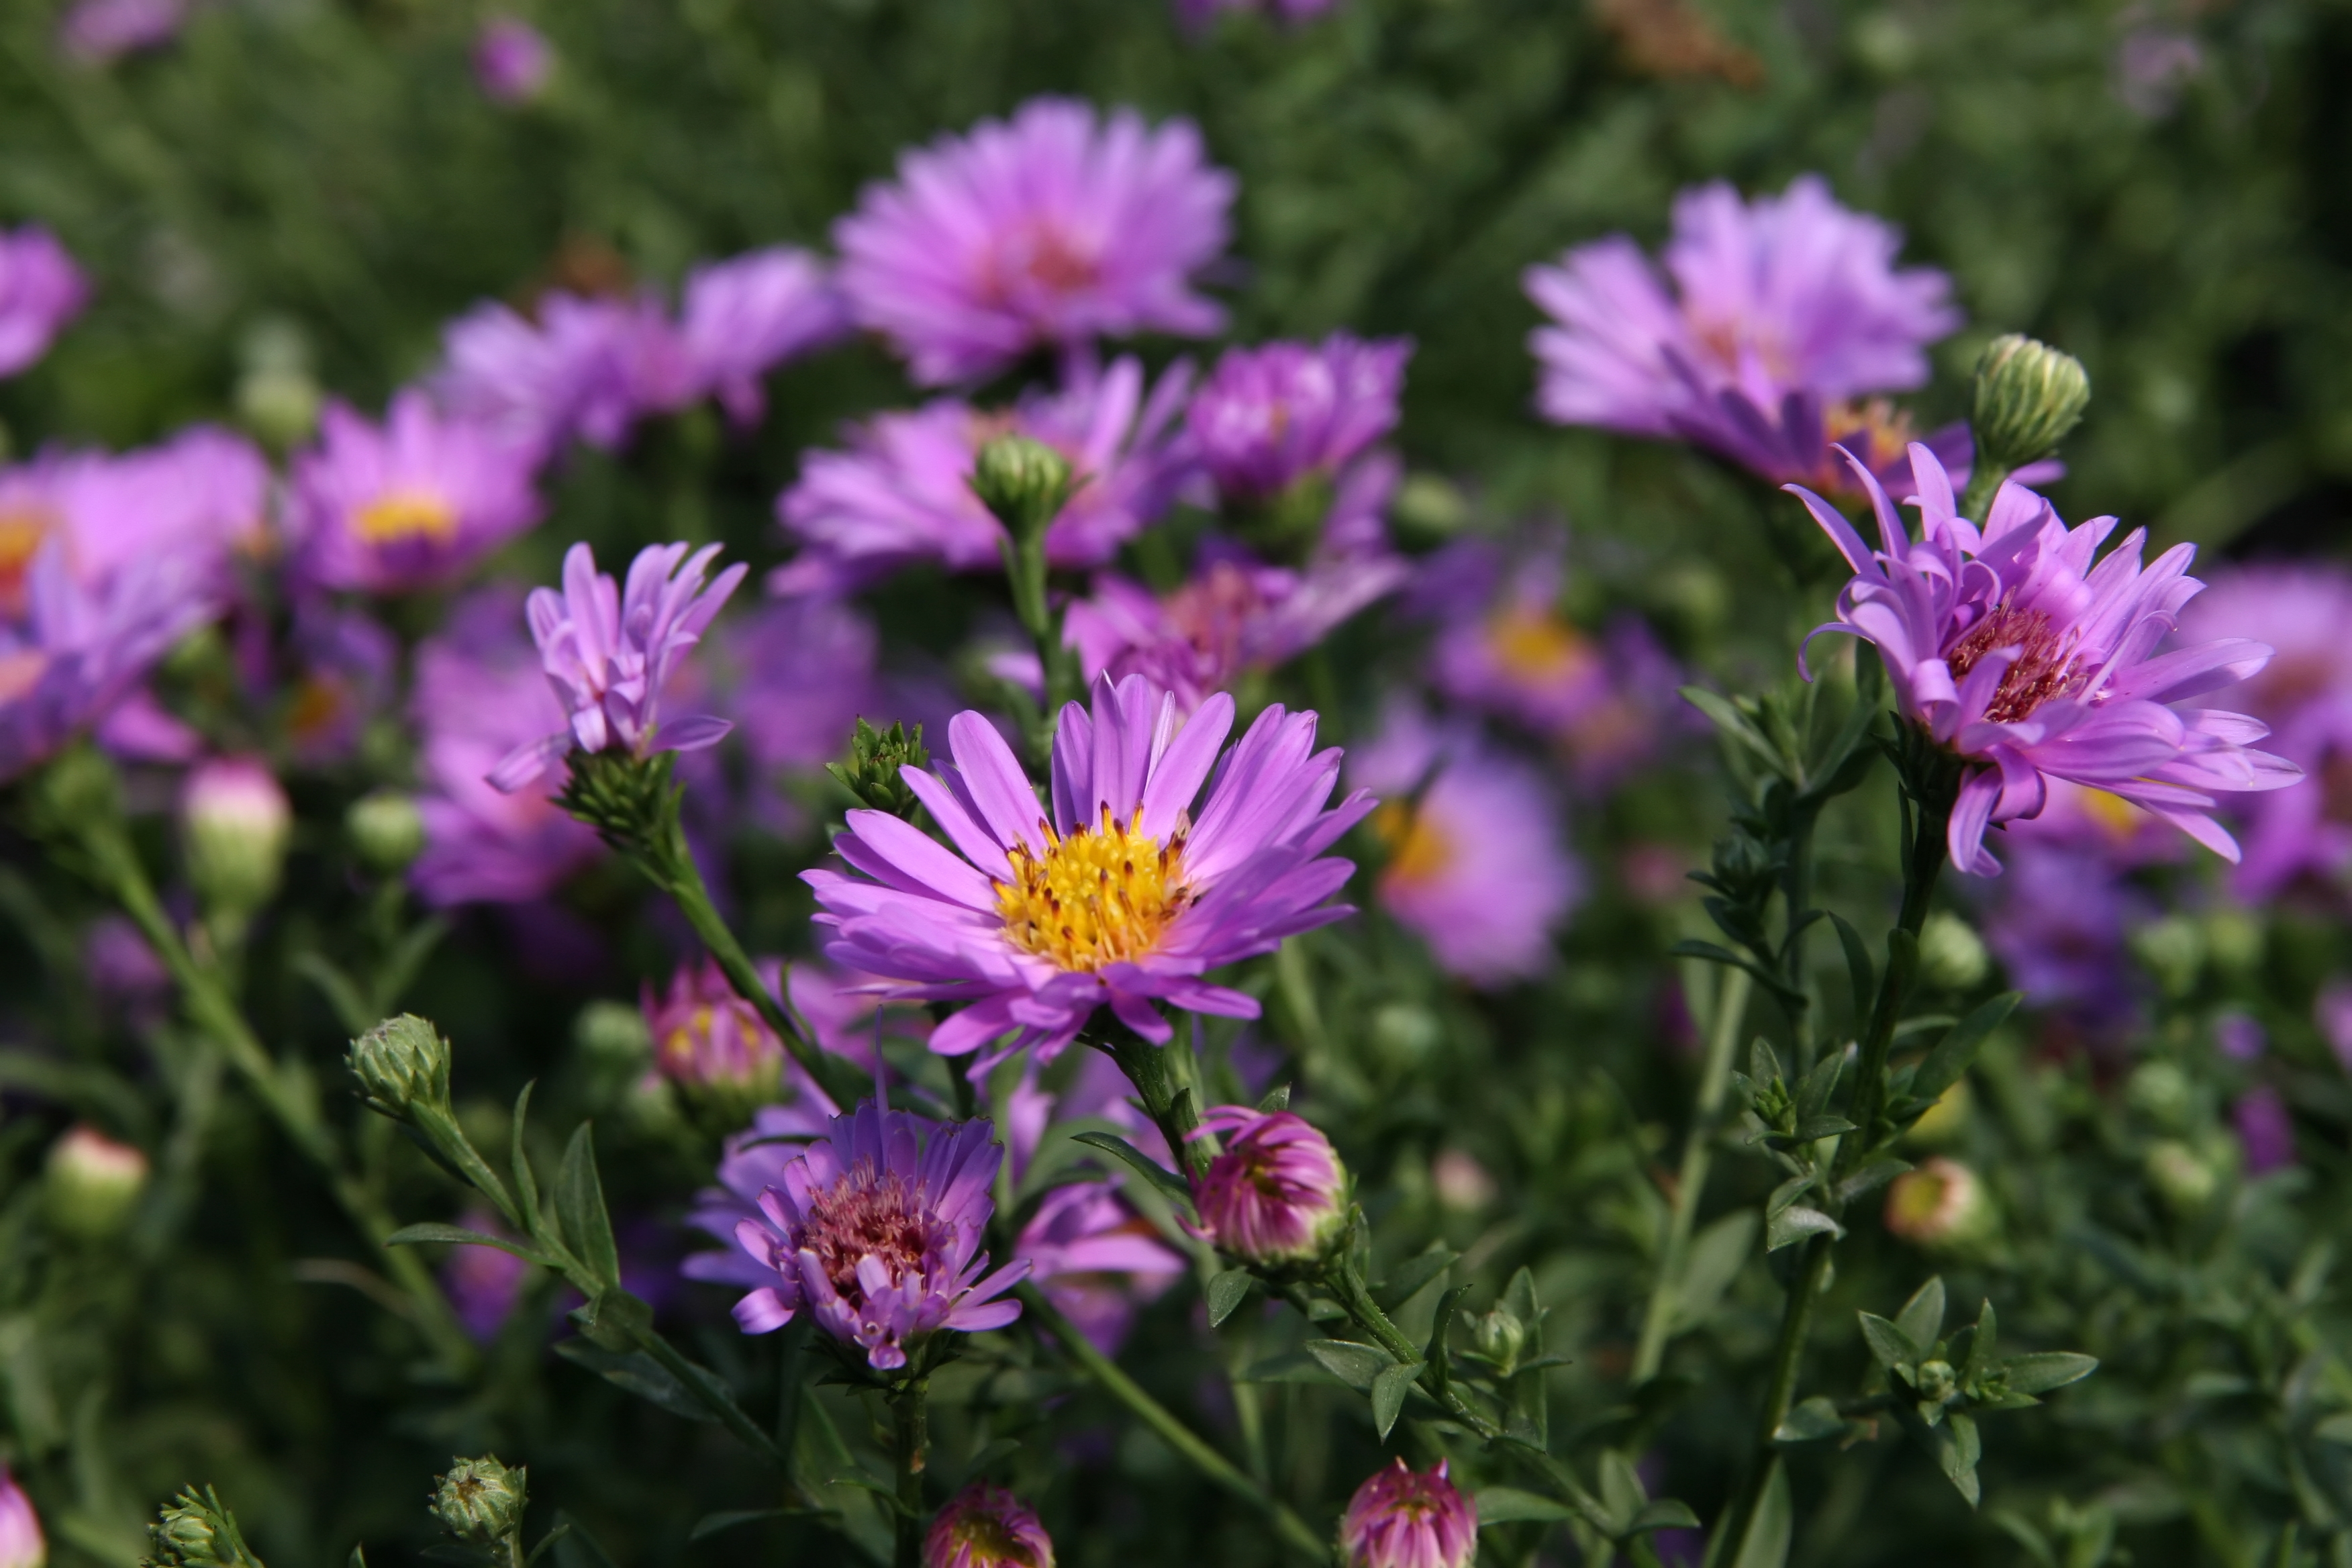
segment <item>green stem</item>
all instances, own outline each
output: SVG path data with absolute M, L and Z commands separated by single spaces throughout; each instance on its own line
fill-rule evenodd
M 1173 1039 L 1168 1046 L 1156 1046 L 1115 1022 L 1106 1033 L 1080 1037 L 1112 1058 L 1137 1090 L 1145 1110 L 1168 1143 L 1180 1170 L 1196 1182 L 1204 1176 L 1216 1151 L 1212 1140 L 1195 1135 L 1200 1123 L 1200 1107 L 1190 1085 L 1177 1085 L 1169 1053 L 1178 1048 Z
M 894 1453 L 898 1507 L 895 1521 L 894 1568 L 920 1568 L 921 1547 L 927 1522 L 923 1502 L 923 1478 L 928 1443 L 927 1379 L 916 1377 L 887 1396 L 894 1418 Z
M 1649 1299 L 1631 1373 L 1631 1383 L 1637 1387 L 1655 1376 L 1661 1369 L 1676 1310 L 1691 1238 L 1711 1164 L 1713 1141 L 1728 1089 L 1731 1068 L 1752 986 L 1751 976 L 1740 969 L 1721 971 L 1710 1032 L 1656 1279 Z
M 1322 1282 L 1355 1324 L 1403 1365 L 1427 1362 L 1426 1346 L 1414 1343 L 1391 1321 L 1371 1294 L 1346 1251 L 1322 1275 Z M 1435 1366 L 1425 1364 L 1415 1382 L 1454 1419 L 1488 1440 L 1500 1435 L 1501 1427 L 1468 1405 L 1450 1382 L 1440 1379 Z
M 1983 458 L 1980 448 L 1969 479 L 1960 500 L 1959 508 L 1962 516 L 1980 522 L 2000 486 L 2008 477 L 2010 470 Z
M 1329 1563 L 1330 1545 L 1289 1509 L 1178 1419 L 1076 1329 L 1035 1286 L 1024 1283 L 1016 1291 L 1029 1318 L 1052 1336 L 1074 1363 L 1211 1481 L 1254 1508 L 1270 1521 L 1285 1542 L 1317 1563 Z
M 1813 878 L 1813 847 L 1819 814 L 1818 805 L 1799 805 L 1791 821 L 1787 864 L 1782 879 L 1782 899 L 1787 932 L 1784 941 L 1783 980 L 1795 1000 L 1788 1005 L 1794 1052 L 1801 1071 L 1811 1071 L 1815 1058 L 1815 1025 L 1805 956 L 1810 928 L 1801 923 L 1810 908 Z

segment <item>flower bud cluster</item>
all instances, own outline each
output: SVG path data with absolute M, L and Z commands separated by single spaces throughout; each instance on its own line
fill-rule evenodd
M 262 1568 L 245 1543 L 233 1515 L 222 1504 L 210 1486 L 200 1493 L 194 1487 L 184 1489 L 173 1503 L 164 1507 L 149 1531 L 155 1553 L 146 1568 Z

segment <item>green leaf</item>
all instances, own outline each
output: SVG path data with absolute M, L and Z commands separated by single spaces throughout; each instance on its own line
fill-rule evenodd
M 1790 1205 L 1770 1217 L 1767 1231 L 1767 1252 L 1778 1251 L 1816 1234 L 1827 1234 L 1842 1237 L 1846 1232 L 1838 1222 L 1822 1211 L 1801 1205 Z
M 1875 966 L 1860 934 L 1846 920 L 1832 911 L 1828 914 L 1838 937 L 1848 969 L 1853 1002 L 1853 1016 L 1858 1021 L 1869 1016 L 1876 992 Z
M 1774 774 L 1786 776 L 1787 763 L 1761 731 L 1727 698 L 1696 685 L 1679 688 L 1679 695 L 1707 718 L 1724 736 L 1749 749 Z
M 1602 1451 L 1599 1463 L 1600 1500 L 1606 1521 L 1606 1532 L 1613 1538 L 1623 1536 L 1648 1500 L 1647 1493 L 1630 1458 L 1614 1448 Z
M 1980 1501 L 1981 1489 L 1976 1468 L 1981 1457 L 1981 1444 L 1974 1421 L 1965 1414 L 1952 1413 L 1942 1427 L 1932 1434 L 1939 1467 L 1973 1509 Z
M 1254 1384 L 1303 1384 L 1322 1386 L 1347 1386 L 1343 1380 L 1336 1378 L 1319 1359 L 1302 1349 L 1286 1352 L 1254 1363 L 1234 1374 L 1236 1381 Z
M 1698 1529 L 1702 1522 L 1688 1505 L 1678 1500 L 1669 1498 L 1649 1500 L 1635 1514 L 1623 1533 L 1630 1536 L 1664 1529 Z
M 1784 1568 L 1793 1527 L 1793 1507 L 1784 1461 L 1777 1456 L 1772 1459 L 1753 1515 L 1727 1568 Z
M 1315 1362 L 1346 1384 L 1361 1392 L 1370 1392 L 1381 1373 L 1396 1364 L 1393 1356 L 1381 1348 L 1355 1342 L 1318 1339 L 1306 1342 L 1303 1348 Z
M 1254 1283 L 1254 1278 L 1246 1269 L 1234 1269 L 1213 1276 L 1206 1285 L 1205 1293 L 1210 1326 L 1218 1327 L 1236 1310 L 1247 1297 Z
M 1801 1124 L 1822 1115 L 1842 1073 L 1843 1063 L 1843 1051 L 1827 1051 L 1801 1081 L 1794 1098 L 1795 1120 Z
M 1696 939 L 1682 939 L 1669 949 L 1670 956 L 1696 958 L 1742 970 L 1777 996 L 1792 999 L 1799 994 L 1789 986 L 1782 978 L 1749 958 L 1735 952 L 1717 943 Z
M 1837 1411 L 1833 1402 L 1825 1396 L 1814 1396 L 1799 1403 L 1773 1434 L 1773 1442 L 1780 1444 L 1794 1444 L 1814 1441 L 1841 1435 L 1846 1428 L 1847 1422 Z
M 593 1300 L 568 1314 L 592 1342 L 608 1351 L 624 1353 L 636 1348 L 639 1335 L 652 1325 L 651 1306 L 616 1285 L 599 1291 Z
M 1992 997 L 1965 1016 L 1919 1065 L 1911 1080 L 1909 1092 L 1917 1099 L 1933 1102 L 1965 1074 L 1986 1037 L 2007 1018 L 2021 999 L 2021 993 L 2012 991 Z
M 492 1247 L 542 1267 L 551 1267 L 551 1261 L 527 1244 L 449 1225 L 427 1222 L 405 1226 L 386 1237 L 383 1243 L 386 1247 L 441 1244 Z
M 1757 1210 L 1740 1208 L 1711 1223 L 1693 1238 L 1675 1296 L 1675 1313 L 1676 1329 L 1695 1328 L 1711 1315 L 1745 1264 L 1754 1246 L 1760 1225 Z
M 2338 1445 L 2352 1446 L 2352 1412 L 2340 1412 L 2324 1418 L 2313 1427 L 2313 1436 L 2319 1440 Z
M 1874 1314 L 1864 1311 L 1857 1313 L 1864 1338 L 1874 1359 L 1888 1371 L 1914 1366 L 1927 1352 L 1905 1331 L 1895 1323 Z
M 619 1284 L 618 1256 L 597 1173 L 593 1142 L 592 1123 L 583 1121 L 569 1142 L 561 1166 L 555 1197 L 558 1216 L 568 1246 L 593 1279 L 610 1287 Z
M 2037 1394 L 2075 1383 L 2091 1374 L 2099 1365 L 2097 1358 L 2076 1352 L 2034 1352 L 2011 1357 L 2003 1364 L 2010 1389 L 2020 1394 Z
M 1292 1086 L 1286 1082 L 1272 1089 L 1263 1097 L 1257 1108 L 1262 1114 L 1287 1110 L 1290 1101 Z
M 303 951 L 291 955 L 287 966 L 312 983 L 330 1005 L 346 1034 L 355 1036 L 363 1033 L 383 1015 L 369 1005 L 353 982 L 326 956 L 315 951 Z
M 1578 1517 L 1567 1505 L 1536 1493 L 1506 1487 L 1490 1487 L 1475 1494 L 1479 1526 L 1520 1522 L 1560 1522 Z
M 1422 1253 L 1400 1265 L 1393 1272 L 1372 1288 L 1373 1298 L 1384 1310 L 1394 1311 L 1452 1266 L 1459 1255 L 1436 1242 Z
M 1185 1215 L 1193 1214 L 1192 1191 L 1187 1184 L 1117 1135 L 1097 1131 L 1076 1133 L 1072 1140 L 1112 1155 L 1146 1178 Z
M 1436 1387 L 1442 1392 L 1446 1388 L 1450 1376 L 1449 1355 L 1446 1342 L 1460 1302 L 1474 1287 L 1465 1283 L 1442 1294 L 1433 1313 L 1431 1331 L 1424 1352 L 1424 1359 L 1434 1372 Z
M 1939 1276 L 1932 1277 L 1916 1290 L 1898 1314 L 1894 1325 L 1924 1352 L 1939 1339 L 1947 1308 L 1946 1290 Z
M 558 1341 L 553 1347 L 558 1354 L 600 1375 L 624 1390 L 685 1419 L 713 1424 L 719 1418 L 668 1371 L 642 1351 L 615 1352 L 600 1347 L 583 1337 Z
M 1423 1366 L 1420 1362 L 1387 1366 L 1374 1377 L 1370 1390 L 1371 1411 L 1378 1433 L 1384 1441 L 1395 1423 L 1405 1401 Z
M 1888 1183 L 1895 1176 L 1913 1168 L 1909 1162 L 1892 1158 L 1880 1158 L 1867 1163 L 1837 1186 L 1836 1193 L 1840 1203 L 1850 1203 Z
M 541 1222 L 538 1184 L 525 1148 L 527 1117 L 535 1084 L 535 1079 L 526 1082 L 517 1098 L 510 1127 L 509 1164 L 519 1205 L 527 1222 L 535 1230 Z

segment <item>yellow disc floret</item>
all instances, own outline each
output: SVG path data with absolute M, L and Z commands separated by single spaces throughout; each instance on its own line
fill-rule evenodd
M 1448 868 L 1454 858 L 1453 842 L 1438 825 L 1431 821 L 1427 813 L 1393 801 L 1382 804 L 1373 814 L 1370 826 L 1390 851 L 1390 859 L 1382 873 L 1383 879 L 1413 886 L 1431 881 Z
M 1191 897 L 1182 879 L 1181 829 L 1164 847 L 1142 831 L 1140 809 L 1122 826 L 1105 806 L 1098 824 L 1060 837 L 1045 823 L 1038 824 L 1047 846 L 1040 856 L 1017 844 L 1008 851 L 1014 879 L 995 883 L 998 905 L 1008 936 L 1018 946 L 1070 971 L 1093 973 L 1112 963 L 1135 959 L 1151 951 Z
M 458 521 L 456 510 L 443 496 L 421 489 L 400 489 L 388 491 L 359 510 L 353 521 L 353 531 L 363 543 L 378 547 L 418 541 L 446 545 L 457 535 Z

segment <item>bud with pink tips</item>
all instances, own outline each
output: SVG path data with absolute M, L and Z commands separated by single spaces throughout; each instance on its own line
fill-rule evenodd
M 29 1500 L 4 1466 L 0 1466 L 0 1568 L 44 1568 L 47 1559 L 46 1542 L 39 1521 Z
M 1476 1554 L 1477 1523 L 1475 1509 L 1448 1478 L 1448 1463 L 1442 1461 L 1427 1473 L 1411 1470 L 1401 1458 L 1365 1481 L 1353 1495 L 1340 1524 L 1340 1543 L 1347 1568 L 1468 1568 Z
M 1228 1134 L 1227 1145 L 1196 1184 L 1195 1197 L 1202 1233 L 1223 1251 L 1247 1264 L 1275 1267 L 1312 1263 L 1330 1249 L 1346 1228 L 1348 1175 L 1326 1136 L 1302 1118 L 1287 1110 L 1263 1112 L 1231 1105 L 1213 1108 L 1202 1119 L 1202 1131 Z

